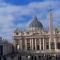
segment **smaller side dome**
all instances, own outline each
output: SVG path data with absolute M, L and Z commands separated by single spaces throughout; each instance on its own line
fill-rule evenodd
M 15 31 L 13 32 L 17 34 L 15 35 L 17 35 L 21 32 L 19 28 L 17 27 Z
M 19 30 L 18 26 L 14 32 L 17 33 L 15 32 L 20 32 L 20 28 Z

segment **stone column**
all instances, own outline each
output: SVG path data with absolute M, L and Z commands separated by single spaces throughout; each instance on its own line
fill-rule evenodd
M 14 39 L 13 42 L 14 47 L 16 47 L 16 41 Z
M 51 50 L 51 39 L 49 37 L 49 50 Z
M 20 40 L 20 48 L 22 51 L 22 40 Z
M 43 51 L 44 49 L 44 37 L 43 39 Z
M 33 38 L 32 40 L 32 51 L 33 49 Z
M 25 38 L 25 50 L 27 50 L 27 40 Z
M 56 38 L 54 38 L 55 50 L 57 49 Z
M 32 39 L 30 39 L 30 50 L 32 50 Z
M 36 43 L 36 37 L 35 40 L 35 50 L 37 50 Z
M 39 43 L 40 49 L 41 51 L 41 39 L 39 39 L 40 45 Z

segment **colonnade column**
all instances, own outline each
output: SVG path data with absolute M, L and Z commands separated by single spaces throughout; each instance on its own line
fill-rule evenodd
M 35 51 L 37 49 L 36 44 L 36 37 L 35 40 Z
M 56 38 L 54 38 L 55 47 L 55 51 L 57 49 Z
M 41 39 L 39 39 L 40 45 L 39 43 L 40 49 L 41 51 Z
M 43 51 L 44 49 L 44 37 L 43 39 Z
M 30 39 L 30 50 L 32 50 L 32 39 Z
M 33 49 L 33 38 L 32 40 L 32 51 Z
M 16 42 L 17 41 L 13 40 L 13 44 L 16 49 Z
M 25 38 L 25 48 L 27 51 L 27 40 Z
M 51 50 L 51 38 L 49 38 L 49 50 Z
M 19 40 L 19 43 L 20 47 L 19 47 L 21 51 L 22 49 L 22 40 Z

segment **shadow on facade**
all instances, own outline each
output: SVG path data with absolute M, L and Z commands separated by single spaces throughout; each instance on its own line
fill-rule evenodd
M 10 55 L 9 53 L 9 55 L 1 56 L 0 55 L 0 60 L 60 60 L 60 55 L 55 55 L 57 56 L 52 55 L 48 55 L 42 54 L 44 55 L 30 55 L 26 56 L 28 55 L 15 54 Z

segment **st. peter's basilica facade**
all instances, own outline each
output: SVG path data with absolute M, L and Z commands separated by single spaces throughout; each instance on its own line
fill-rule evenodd
M 26 55 L 31 56 L 29 55 L 35 56 L 39 56 L 44 55 L 44 56 L 48 55 L 55 56 L 60 54 L 60 32 L 58 28 L 55 28 L 54 30 L 53 25 L 52 19 L 53 21 L 52 17 L 52 13 L 50 11 L 49 13 L 49 20 L 48 18 L 49 22 L 47 23 L 49 23 L 48 27 L 49 25 L 49 29 L 44 29 L 43 24 L 39 21 L 37 17 L 35 16 L 32 21 L 29 25 L 29 26 L 26 31 L 22 31 L 18 28 L 14 31 L 13 36 L 14 43 L 13 41 L 14 45 L 14 46 L 18 51 L 20 53 L 23 55 Z M 24 52 L 24 53 L 23 54 L 23 52 Z

